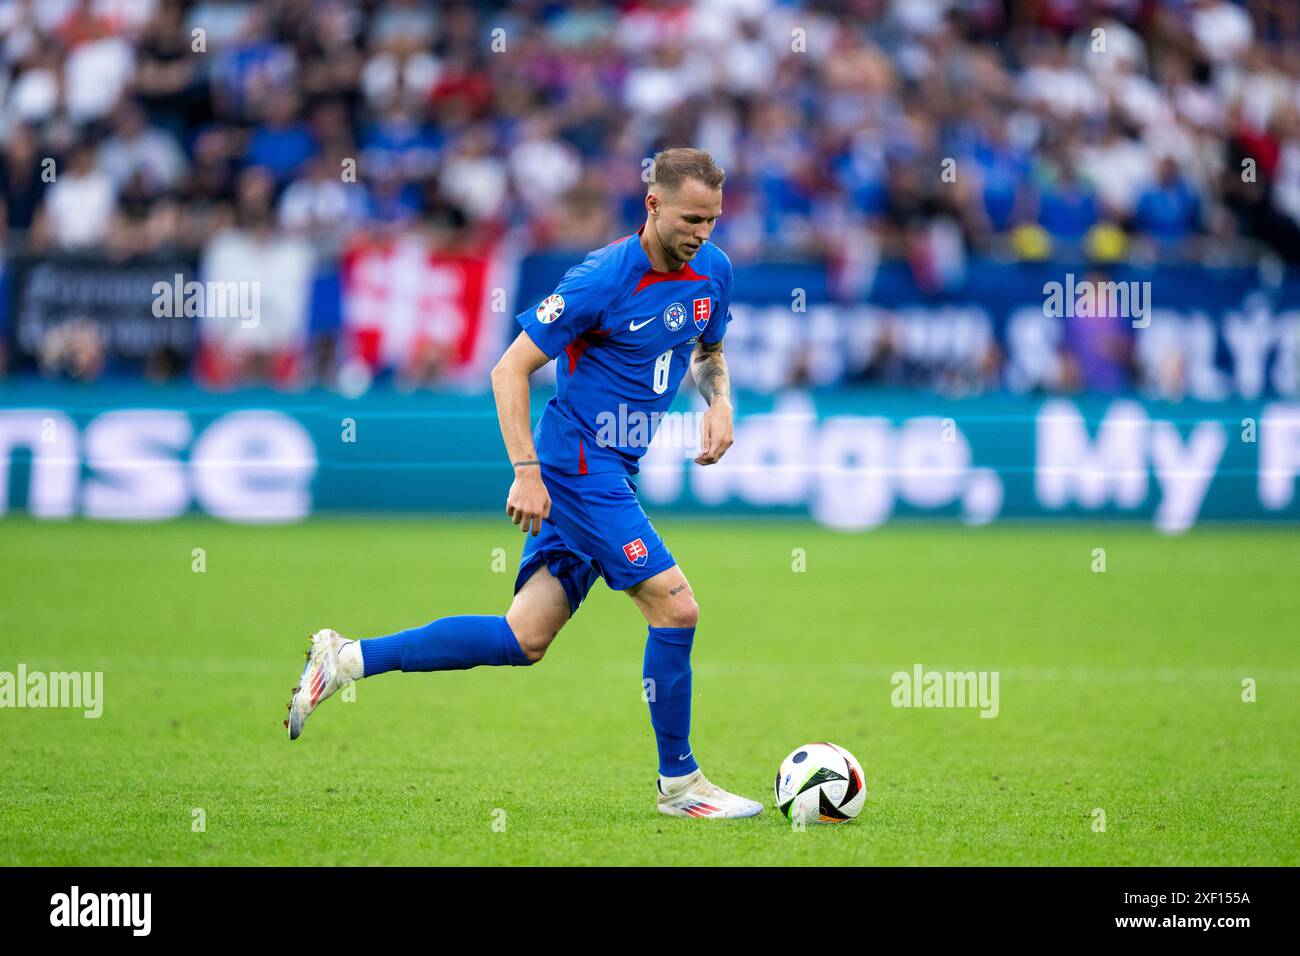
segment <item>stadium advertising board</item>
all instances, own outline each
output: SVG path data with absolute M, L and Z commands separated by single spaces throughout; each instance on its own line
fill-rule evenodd
M 183 296 L 160 294 L 159 289 L 175 287 L 178 277 L 195 277 L 196 262 L 184 256 L 139 257 L 116 262 L 98 255 L 63 255 L 48 257 L 12 257 L 7 262 L 9 344 L 17 367 L 61 364 L 59 353 L 84 349 L 89 337 L 109 370 L 134 374 L 158 353 L 167 352 L 186 362 L 195 350 L 198 309 L 186 309 Z
M 694 465 L 700 409 L 682 397 L 657 426 L 637 481 L 645 505 L 659 512 L 810 515 L 821 524 L 849 531 L 868 530 L 894 518 L 935 517 L 981 525 L 998 520 L 1102 517 L 1145 521 L 1164 531 L 1181 532 L 1204 520 L 1300 520 L 1300 402 L 1172 403 L 1091 397 L 1040 399 L 1001 395 L 953 401 L 904 392 L 788 391 L 772 395 L 745 393 L 737 396 L 736 443 L 723 461 L 706 469 Z M 196 511 L 237 522 L 296 521 L 318 512 L 497 513 L 508 485 L 491 396 L 385 392 L 349 400 L 330 393 L 213 395 L 186 388 L 85 390 L 46 385 L 0 391 L 0 504 L 2 510 L 55 518 L 158 520 Z M 535 414 L 547 396 L 534 395 Z

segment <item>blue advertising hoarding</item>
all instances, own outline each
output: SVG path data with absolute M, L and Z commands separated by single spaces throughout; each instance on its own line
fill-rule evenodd
M 846 531 L 866 530 L 898 517 L 934 516 L 980 525 L 1002 519 L 1136 519 L 1174 533 L 1208 520 L 1267 521 L 1300 519 L 1300 403 L 1281 400 L 1161 403 L 1125 397 L 1034 398 L 1005 394 L 953 400 L 911 392 L 867 390 L 802 390 L 736 396 L 736 443 L 721 463 L 706 468 L 694 464 L 702 404 L 683 393 L 658 426 L 637 479 L 642 500 L 652 513 L 798 514 Z M 501 513 L 509 482 L 492 396 L 382 392 L 351 399 L 321 391 L 292 395 L 255 391 L 216 395 L 185 387 L 116 386 L 112 388 L 47 384 L 0 388 L 0 509 L 51 518 L 82 516 L 107 520 L 160 520 L 195 511 L 238 522 L 293 521 L 321 512 Z M 532 401 L 537 415 L 548 396 L 540 390 Z

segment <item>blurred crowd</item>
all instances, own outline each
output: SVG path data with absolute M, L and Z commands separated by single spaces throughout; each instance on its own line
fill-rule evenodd
M 416 235 L 432 248 L 481 248 L 509 236 L 517 249 L 592 248 L 628 231 L 643 217 L 644 164 L 659 147 L 692 144 L 709 150 L 727 171 L 724 213 L 714 237 L 737 262 L 817 256 L 831 263 L 838 295 L 851 299 L 883 256 L 909 260 L 924 287 L 951 285 L 973 254 L 1029 259 L 1079 255 L 1091 261 L 1300 261 L 1300 2 L 1281 0 L 653 0 L 447 4 L 413 0 L 0 0 L 0 227 L 7 252 L 93 251 L 115 259 L 174 250 L 268 262 L 276 256 L 308 274 L 358 234 Z

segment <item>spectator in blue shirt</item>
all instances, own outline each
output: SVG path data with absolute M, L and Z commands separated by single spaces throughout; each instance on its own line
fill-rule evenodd
M 423 124 L 409 109 L 399 103 L 388 109 L 382 117 L 367 129 L 362 139 L 362 158 L 368 170 L 384 174 L 394 173 L 406 178 L 419 179 L 427 175 L 436 168 L 441 142 L 436 130 Z
M 1195 231 L 1199 212 L 1198 198 L 1172 158 L 1166 157 L 1159 164 L 1156 182 L 1141 192 L 1137 201 L 1133 218 L 1134 231 L 1148 235 L 1165 244 L 1174 244 L 1186 238 Z
M 1015 148 L 1006 140 L 1004 124 L 996 126 L 976 144 L 969 158 L 979 171 L 983 209 L 993 230 L 1000 232 L 1012 227 L 1021 190 L 1028 177 L 1030 161 L 1024 152 Z
M 1060 178 L 1044 190 L 1040 201 L 1038 222 L 1055 240 L 1070 243 L 1080 242 L 1087 233 L 1098 221 L 1099 211 L 1097 200 L 1091 187 L 1079 179 L 1072 165 L 1066 163 L 1062 168 Z
M 270 171 L 278 186 L 286 184 L 318 151 L 316 142 L 306 124 L 298 118 L 298 99 L 296 93 L 285 91 L 275 95 L 270 100 L 265 124 L 257 127 L 250 140 L 244 158 L 247 165 L 262 167 Z

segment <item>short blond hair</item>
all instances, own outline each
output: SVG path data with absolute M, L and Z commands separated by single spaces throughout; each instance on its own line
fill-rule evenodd
M 725 170 L 717 166 L 708 151 L 686 147 L 679 147 L 660 151 L 653 157 L 653 169 L 649 184 L 651 188 L 657 186 L 662 189 L 675 192 L 688 179 L 697 181 L 710 189 L 720 189 L 725 181 Z

